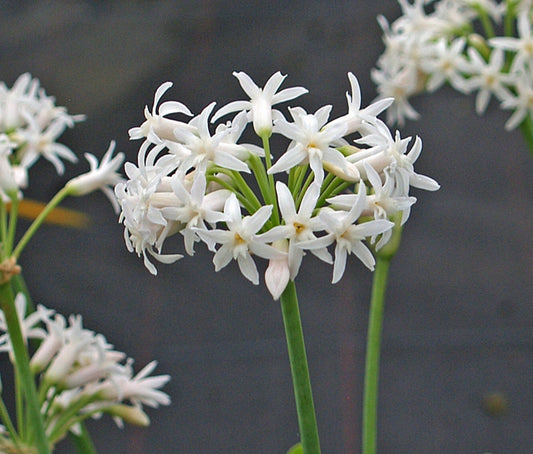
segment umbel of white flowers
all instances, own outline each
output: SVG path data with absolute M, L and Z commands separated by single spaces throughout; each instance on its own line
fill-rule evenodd
M 26 297 L 20 292 L 15 300 L 17 314 L 20 321 L 22 334 L 26 342 L 32 339 L 39 339 L 40 345 L 31 357 L 30 366 L 32 371 L 39 379 L 39 392 L 44 398 L 42 410 L 46 430 L 50 443 L 54 444 L 60 440 L 70 431 L 77 432 L 80 422 L 89 417 L 97 418 L 104 413 L 111 415 L 120 427 L 126 422 L 137 425 L 149 425 L 149 419 L 142 407 L 146 405 L 152 407 L 170 404 L 170 397 L 160 389 L 171 379 L 168 375 L 150 376 L 157 363 L 152 361 L 134 376 L 132 366 L 133 360 L 121 352 L 114 350 L 112 345 L 107 342 L 104 336 L 83 327 L 81 316 L 71 316 L 67 319 L 40 304 L 34 313 L 27 313 Z M 12 347 L 3 312 L 0 310 L 0 350 L 8 353 L 12 358 Z
M 213 253 L 216 272 L 235 260 L 244 276 L 256 285 L 259 281 L 255 258 L 270 260 L 264 279 L 275 300 L 281 295 L 289 280 L 295 280 L 306 251 L 333 265 L 333 283 L 339 281 L 343 275 L 348 254 L 355 254 L 371 271 L 376 263 L 368 241 L 378 250 L 390 239 L 394 218 L 405 222 L 416 199 L 409 195 L 410 187 L 434 191 L 440 187 L 432 178 L 415 173 L 414 164 L 421 152 L 422 144 L 418 136 L 410 148 L 411 138 L 401 138 L 399 131 L 393 134 L 377 116 L 394 102 L 392 98 L 382 99 L 362 109 L 359 83 L 353 74 L 348 74 L 351 92 L 346 94 L 348 105 L 347 114 L 330 121 L 331 104 L 309 114 L 301 107 L 288 107 L 289 118 L 272 106 L 295 99 L 308 91 L 300 86 L 277 91 L 286 76 L 276 72 L 261 89 L 244 72 L 234 72 L 249 99 L 231 102 L 213 114 L 215 103 L 210 103 L 197 117 L 182 103 L 175 101 L 159 102 L 172 83 L 166 82 L 156 90 L 152 108 L 145 107 L 145 122 L 129 131 L 131 139 L 143 139 L 136 164 L 126 163 L 127 180 L 116 185 L 115 193 L 121 208 L 120 220 L 125 226 L 124 235 L 128 250 L 143 256 L 145 265 L 152 274 L 158 272 L 149 257 L 164 263 L 171 263 L 183 257 L 180 251 L 164 251 L 165 239 L 179 232 L 183 236 L 185 253 L 193 256 L 195 243 L 202 241 Z M 240 138 L 250 122 L 262 145 L 242 143 Z M 271 152 L 269 139 L 273 133 L 283 136 L 288 144 L 285 150 Z M 209 127 L 230 113 L 236 113 L 231 120 Z M 194 117 L 186 123 L 179 116 Z
M 379 99 L 394 96 L 397 101 L 387 114 L 388 122 L 402 125 L 406 119 L 417 119 L 418 114 L 409 101 L 412 96 L 425 91 L 433 92 L 447 83 L 461 93 L 476 93 L 475 108 L 478 114 L 484 113 L 492 96 L 498 100 L 501 108 L 513 111 L 505 126 L 508 131 L 518 127 L 526 117 L 533 114 L 533 33 L 532 29 L 533 7 L 531 0 L 507 0 L 499 2 L 492 0 L 441 0 L 437 1 L 417 0 L 410 4 L 407 0 L 398 0 L 403 14 L 391 24 L 381 15 L 378 20 L 383 30 L 385 49 L 372 73 L 372 77 L 378 88 Z M 504 22 L 504 36 L 497 36 L 495 30 L 500 29 Z M 425 11 L 430 3 L 431 11 Z M 484 36 L 476 32 L 483 30 Z

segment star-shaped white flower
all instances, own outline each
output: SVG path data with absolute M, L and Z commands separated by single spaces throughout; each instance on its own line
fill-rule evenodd
M 130 139 L 136 139 L 145 138 L 154 144 L 158 144 L 165 140 L 174 140 L 173 129 L 179 125 L 184 125 L 184 123 L 174 120 L 166 118 L 166 115 L 181 113 L 189 116 L 193 115 L 185 105 L 177 101 L 167 101 L 158 106 L 160 99 L 168 89 L 172 87 L 172 82 L 164 82 L 155 92 L 152 111 L 146 105 L 144 112 L 146 120 L 141 126 L 129 129 Z
M 307 241 L 316 239 L 314 232 L 324 230 L 324 223 L 317 217 L 313 215 L 320 192 L 320 186 L 316 183 L 311 183 L 303 197 L 297 213 L 294 200 L 289 188 L 283 183 L 278 181 L 276 185 L 276 190 L 278 198 L 278 203 L 284 223 L 284 225 L 274 227 L 260 237 L 268 241 L 273 241 L 281 236 L 285 239 L 289 240 L 288 251 L 288 263 L 290 274 L 290 279 L 294 280 L 298 273 L 304 254 L 304 249 L 298 245 L 303 241 Z M 311 252 L 322 260 L 328 263 L 332 263 L 331 256 L 325 247 L 311 250 Z
M 308 90 L 302 87 L 294 87 L 288 88 L 276 93 L 286 76 L 278 72 L 272 75 L 266 83 L 263 89 L 259 88 L 247 74 L 243 72 L 233 72 L 233 74 L 238 80 L 245 93 L 250 97 L 250 101 L 234 101 L 221 108 L 214 116 L 212 120 L 213 122 L 225 115 L 232 112 L 241 111 L 249 111 L 254 129 L 258 136 L 266 135 L 270 136 L 272 129 L 272 123 L 273 105 L 291 100 L 308 92 Z
M 366 173 L 364 167 L 364 162 L 368 163 L 379 173 L 388 167 L 390 176 L 394 177 L 395 185 L 394 195 L 403 196 L 408 196 L 410 186 L 431 191 L 439 190 L 440 186 L 435 180 L 427 176 L 417 174 L 414 169 L 414 163 L 420 155 L 422 148 L 422 140 L 417 136 L 415 142 L 408 152 L 408 146 L 412 137 L 401 138 L 399 131 L 393 136 L 386 124 L 378 119 L 372 127 L 375 132 L 361 138 L 356 142 L 370 145 L 374 151 L 372 156 L 362 153 L 354 153 L 347 158 L 352 160 L 357 166 L 362 178 L 366 178 Z
M 496 48 L 507 50 L 515 53 L 510 71 L 511 73 L 523 71 L 527 68 L 532 68 L 533 62 L 533 35 L 531 19 L 531 11 L 523 11 L 519 16 L 517 21 L 518 37 L 497 37 L 489 39 L 489 44 Z
M 480 114 L 484 113 L 488 105 L 492 95 L 496 95 L 500 100 L 512 96 L 510 90 L 504 85 L 509 83 L 509 75 L 503 74 L 503 67 L 505 62 L 503 49 L 494 49 L 491 54 L 489 61 L 487 63 L 475 48 L 469 47 L 467 50 L 469 58 L 468 69 L 469 76 L 465 83 L 465 87 L 470 91 L 475 90 L 479 90 L 476 97 L 475 104 L 476 112 Z
M 257 233 L 269 219 L 272 212 L 272 205 L 263 206 L 252 215 L 243 217 L 236 195 L 232 193 L 225 203 L 224 212 L 226 219 L 227 230 L 220 229 L 210 230 L 196 230 L 197 234 L 209 245 L 212 241 L 222 245 L 216 252 L 213 261 L 216 272 L 227 265 L 232 259 L 236 260 L 243 275 L 256 285 L 260 282 L 257 268 L 251 254 L 268 259 L 282 257 L 284 253 L 267 244 Z
M 16 312 L 24 341 L 27 342 L 28 339 L 42 339 L 46 337 L 46 331 L 41 328 L 40 324 L 45 323 L 50 319 L 54 311 L 46 308 L 38 304 L 37 310 L 28 314 L 27 311 L 27 300 L 23 293 L 18 293 L 15 298 L 15 304 Z M 0 331 L 5 332 L 0 337 L 0 351 L 6 351 L 12 354 L 12 347 L 4 312 L 0 310 Z
M 334 146 L 340 143 L 348 127 L 345 122 L 340 122 L 330 127 L 324 127 L 328 120 L 332 106 L 327 105 L 319 109 L 313 114 L 308 114 L 303 108 L 299 107 L 288 109 L 295 122 L 291 123 L 282 118 L 275 121 L 274 131 L 292 140 L 287 150 L 274 164 L 267 172 L 271 174 L 287 171 L 296 166 L 305 163 L 309 163 L 317 184 L 321 185 L 324 178 L 324 166 L 332 166 L 347 172 L 348 164 L 343 155 Z
M 380 219 L 356 224 L 366 205 L 366 186 L 360 182 L 357 199 L 350 211 L 337 211 L 330 209 L 323 209 L 320 213 L 320 218 L 325 225 L 328 233 L 324 236 L 313 240 L 302 242 L 300 246 L 310 250 L 324 248 L 335 242 L 335 256 L 332 283 L 337 283 L 341 278 L 344 272 L 348 255 L 352 253 L 358 257 L 368 269 L 374 270 L 375 260 L 371 252 L 363 242 L 366 238 L 381 234 L 395 226 L 391 221 Z
M 166 213 L 174 207 L 179 206 L 179 202 L 171 187 L 169 174 L 175 170 L 173 159 L 166 159 L 170 156 L 165 155 L 156 160 L 164 145 L 157 145 L 146 155 L 150 143 L 145 140 L 139 151 L 138 161 L 139 167 L 129 162 L 125 164 L 126 181 L 118 183 L 115 187 L 115 194 L 122 211 L 118 220 L 124 224 L 124 236 L 127 248 L 131 252 L 135 251 L 138 256 L 143 255 L 145 267 L 153 274 L 157 274 L 157 270 L 148 258 L 147 253 L 163 263 L 171 263 L 183 257 L 181 254 L 161 254 L 164 240 L 170 235 L 177 232 L 176 222 L 170 221 Z M 154 246 L 158 249 L 158 253 L 154 250 Z
M 90 165 L 90 171 L 71 179 L 66 185 L 69 189 L 71 194 L 77 196 L 85 195 L 96 190 L 101 190 L 108 197 L 117 213 L 119 211 L 119 207 L 113 191 L 111 188 L 124 179 L 117 171 L 124 159 L 124 153 L 120 153 L 112 157 L 115 147 L 115 142 L 112 140 L 100 163 L 96 157 L 90 153 L 86 153 L 85 156 Z
M 249 173 L 251 173 L 246 163 L 239 159 L 237 156 L 248 156 L 247 150 L 242 146 L 228 140 L 231 134 L 232 130 L 227 128 L 220 128 L 212 136 L 209 130 L 209 126 L 208 119 L 215 105 L 214 101 L 202 110 L 200 115 L 193 118 L 187 125 L 177 126 L 174 130 L 175 141 L 180 145 L 179 152 L 185 156 L 180 164 L 180 170 L 186 173 L 189 169 L 194 168 L 203 171 L 207 168 L 208 164 L 213 163 L 232 170 Z
M 185 250 L 190 255 L 194 255 L 194 243 L 199 240 L 196 232 L 198 229 L 205 230 L 207 229 L 205 222 L 215 225 L 214 224 L 225 220 L 225 216 L 221 212 L 227 199 L 231 193 L 225 189 L 213 191 L 206 194 L 206 187 L 207 185 L 205 175 L 201 172 L 194 172 L 194 177 L 190 190 L 187 190 L 182 181 L 182 178 L 178 172 L 171 178 L 171 186 L 179 202 L 177 206 L 169 208 L 166 214 L 167 218 L 178 222 L 184 225 L 181 233 L 184 237 Z M 211 243 L 208 246 L 212 247 Z

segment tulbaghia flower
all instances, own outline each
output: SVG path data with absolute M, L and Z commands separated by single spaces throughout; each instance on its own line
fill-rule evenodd
M 313 216 L 320 193 L 320 187 L 316 182 L 311 184 L 303 196 L 298 212 L 296 210 L 295 203 L 291 193 L 287 186 L 281 182 L 277 182 L 276 187 L 279 207 L 283 218 L 284 224 L 273 228 L 261 236 L 263 238 L 271 241 L 281 236 L 288 241 L 288 266 L 290 273 L 290 279 L 294 280 L 298 273 L 304 254 L 304 249 L 298 246 L 300 242 L 316 239 L 315 232 L 324 230 L 324 225 L 318 216 Z M 332 263 L 331 256 L 325 247 L 311 250 L 312 253 L 327 263 Z
M 513 114 L 511 116 L 507 121 L 504 129 L 511 130 L 519 126 L 526 117 L 533 115 L 533 74 L 529 73 L 530 74 L 520 74 L 515 85 L 516 91 L 516 95 L 508 94 L 510 95 L 505 96 L 502 102 L 502 108 L 514 110 Z
M 254 129 L 258 136 L 265 134 L 270 135 L 272 128 L 272 106 L 284 102 L 294 99 L 309 91 L 302 87 L 294 87 L 286 89 L 276 93 L 286 76 L 278 72 L 272 75 L 265 85 L 263 89 L 259 88 L 247 74 L 243 72 L 234 72 L 233 74 L 238 80 L 242 88 L 251 99 L 248 101 L 235 101 L 228 104 L 219 110 L 214 116 L 212 122 L 229 113 L 237 111 L 249 111 L 253 122 Z
M 257 268 L 251 254 L 268 259 L 282 257 L 284 253 L 268 245 L 257 233 L 271 216 L 272 206 L 264 206 L 252 215 L 243 217 L 235 194 L 231 194 L 225 204 L 224 213 L 228 230 L 215 229 L 206 231 L 198 230 L 198 235 L 209 244 L 214 242 L 222 245 L 216 252 L 213 261 L 216 272 L 227 265 L 232 259 L 236 260 L 243 275 L 255 285 L 259 284 L 259 278 Z
M 324 106 L 313 114 L 309 114 L 302 108 L 289 108 L 295 123 L 290 123 L 283 119 L 278 119 L 273 130 L 292 140 L 287 150 L 267 172 L 271 174 L 287 171 L 294 167 L 303 163 L 309 163 L 314 175 L 317 184 L 321 186 L 324 176 L 324 166 L 332 166 L 340 169 L 345 172 L 348 165 L 342 153 L 337 150 L 334 145 L 339 143 L 342 137 L 346 135 L 347 127 L 346 123 L 339 123 L 328 128 L 323 128 L 328 119 L 332 106 Z
M 495 37 L 490 39 L 489 43 L 496 48 L 512 51 L 514 56 L 511 68 L 511 72 L 523 71 L 527 67 L 529 71 L 533 70 L 533 36 L 531 20 L 531 11 L 525 11 L 520 14 L 517 21 L 518 37 Z
M 485 61 L 476 49 L 472 48 L 468 48 L 468 53 L 470 60 L 468 64 L 468 71 L 471 76 L 465 81 L 465 85 L 468 91 L 479 90 L 476 97 L 475 105 L 477 114 L 484 113 L 489 103 L 491 96 L 494 95 L 500 100 L 511 97 L 511 93 L 505 84 L 510 79 L 503 74 L 504 58 L 504 53 L 502 49 L 496 49 L 492 51 L 489 62 Z
M 100 386 L 97 393 L 100 398 L 107 401 L 124 401 L 128 400 L 137 405 L 143 404 L 155 408 L 161 405 L 170 405 L 170 397 L 159 389 L 165 385 L 170 379 L 170 375 L 150 376 L 157 365 L 157 361 L 152 361 L 134 376 L 131 365 L 127 368 L 127 372 L 123 374 L 117 374 Z
M 2 182 L 0 187 L 5 192 L 7 186 L 15 184 L 17 189 L 22 189 L 26 187 L 28 182 L 28 169 L 39 159 L 43 157 L 52 163 L 60 175 L 65 171 L 63 161 L 77 162 L 77 156 L 66 146 L 58 142 L 59 137 L 65 129 L 84 119 L 84 115 L 71 115 L 67 113 L 66 108 L 55 105 L 55 98 L 46 95 L 38 80 L 25 73 L 18 78 L 10 89 L 0 81 L 0 134 L 1 164 Z
M 376 220 L 365 222 L 361 224 L 356 224 L 366 205 L 366 190 L 365 186 L 361 181 L 356 201 L 350 211 L 335 211 L 331 209 L 323 209 L 319 215 L 326 228 L 327 234 L 319 238 L 300 243 L 301 247 L 312 250 L 324 248 L 335 242 L 335 256 L 332 283 L 339 282 L 344 272 L 348 255 L 354 253 L 368 269 L 374 270 L 375 260 L 371 252 L 363 242 L 367 237 L 375 236 L 383 233 L 392 228 L 394 224 L 387 220 Z
M 242 146 L 223 140 L 232 131 L 229 129 L 220 130 L 213 135 L 210 134 L 208 119 L 216 103 L 212 103 L 203 110 L 201 114 L 191 120 L 187 126 L 179 126 L 174 129 L 174 135 L 177 142 L 181 145 L 180 149 L 184 156 L 184 158 L 180 164 L 180 171 L 186 172 L 193 168 L 197 168 L 203 171 L 211 163 L 233 170 L 241 172 L 249 172 L 248 166 L 242 161 L 235 156 L 244 154 L 245 150 Z
M 46 332 L 41 328 L 40 323 L 48 321 L 54 311 L 45 308 L 44 306 L 38 305 L 36 311 L 29 314 L 27 314 L 27 303 L 26 298 L 23 293 L 18 293 L 15 298 L 15 303 L 16 311 L 21 329 L 23 338 L 26 343 L 28 339 L 42 339 L 46 336 Z M 3 351 L 8 352 L 12 355 L 12 346 L 5 318 L 3 311 L 0 311 L 0 332 L 5 332 L 0 337 L 0 352 Z
M 180 203 L 172 189 L 168 175 L 173 170 L 173 166 L 168 166 L 160 160 L 156 161 L 157 155 L 164 145 L 156 145 L 144 160 L 150 143 L 146 142 L 141 147 L 139 155 L 139 168 L 131 163 L 126 163 L 125 170 L 128 180 L 116 185 L 115 194 L 121 209 L 120 220 L 125 226 L 124 234 L 128 251 L 143 255 L 145 265 L 153 275 L 158 272 L 148 258 L 147 253 L 163 263 L 171 263 L 181 258 L 182 254 L 162 254 L 161 249 L 165 238 L 178 230 L 176 223 L 164 217 L 169 207 L 175 207 Z M 159 250 L 155 251 L 154 246 Z
M 166 118 L 166 115 L 181 113 L 189 116 L 193 115 L 185 105 L 176 101 L 170 101 L 162 103 L 158 108 L 159 101 L 167 90 L 174 85 L 170 82 L 165 82 L 156 90 L 151 113 L 146 105 L 145 108 L 145 115 L 146 121 L 139 127 L 133 128 L 129 130 L 130 139 L 135 139 L 146 138 L 154 144 L 158 144 L 165 140 L 174 140 L 173 130 L 178 126 L 183 124 L 175 120 Z
M 119 210 L 118 204 L 114 195 L 113 191 L 110 187 L 115 185 L 122 181 L 122 177 L 117 171 L 124 159 L 124 154 L 120 153 L 112 157 L 116 143 L 112 141 L 109 146 L 100 163 L 94 155 L 86 152 L 85 156 L 90 165 L 90 171 L 74 178 L 69 181 L 66 186 L 69 188 L 72 195 L 80 196 L 85 195 L 96 190 L 102 190 L 111 202 L 116 212 Z

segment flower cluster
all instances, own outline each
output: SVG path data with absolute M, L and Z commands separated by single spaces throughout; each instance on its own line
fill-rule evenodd
M 89 417 L 97 417 L 104 413 L 110 414 L 121 427 L 123 421 L 139 425 L 147 425 L 149 420 L 142 408 L 143 405 L 154 407 L 170 404 L 170 397 L 159 389 L 169 381 L 169 375 L 150 376 L 156 365 L 153 361 L 134 376 L 132 365 L 133 360 L 121 352 L 117 351 L 106 341 L 105 337 L 83 327 L 81 316 L 71 316 L 68 320 L 54 311 L 38 305 L 36 312 L 27 311 L 26 297 L 20 292 L 15 299 L 16 308 L 24 340 L 38 340 L 39 344 L 31 358 L 30 364 L 32 372 L 39 377 L 39 402 L 44 419 L 45 428 L 49 442 L 53 445 L 64 437 L 69 430 L 76 431 L 80 422 Z M 4 333 L 0 338 L 0 351 L 8 352 L 12 358 L 12 347 L 3 312 L 0 311 L 0 330 Z
M 65 107 L 56 106 L 54 97 L 48 96 L 37 79 L 32 77 L 28 72 L 20 75 L 10 89 L 0 81 L 0 195 L 5 203 L 15 196 L 21 198 L 21 190 L 28 186 L 28 169 L 42 156 L 53 164 L 59 175 L 64 172 L 63 160 L 77 162 L 77 157 L 66 145 L 56 142 L 65 129 L 84 119 L 85 115 L 69 115 Z M 117 172 L 124 158 L 122 153 L 112 157 L 116 143 L 112 141 L 100 164 L 95 156 L 89 153 L 84 154 L 90 165 L 90 171 L 75 178 L 67 184 L 69 195 L 81 196 L 98 189 L 102 190 L 117 210 L 116 201 L 110 188 L 120 181 L 121 177 Z
M 2 182 L 0 186 L 0 190 L 24 189 L 28 183 L 28 170 L 41 156 L 52 163 L 60 175 L 65 169 L 62 160 L 77 162 L 77 156 L 66 146 L 56 141 L 67 127 L 73 127 L 75 123 L 84 120 L 84 115 L 68 115 L 66 108 L 55 105 L 55 99 L 45 93 L 38 80 L 25 73 L 18 77 L 13 86 L 9 89 L 4 82 L 0 83 L 0 172 Z
M 499 2 L 492 0 L 414 0 L 413 4 L 405 0 L 399 0 L 403 14 L 391 24 L 382 15 L 378 19 L 384 33 L 385 50 L 372 73 L 372 77 L 378 87 L 379 98 L 395 97 L 396 103 L 388 112 L 387 122 L 403 124 L 406 119 L 415 119 L 419 116 L 408 100 L 413 96 L 424 91 L 433 92 L 446 83 L 462 93 L 476 93 L 475 107 L 478 114 L 484 113 L 492 96 L 498 100 L 502 108 L 514 111 L 504 126 L 509 130 L 514 129 L 533 113 L 533 34 L 532 29 L 533 7 L 530 0 L 506 0 Z M 501 30 L 502 34 L 498 36 L 496 30 Z
M 127 181 L 117 184 L 115 192 L 122 211 L 120 216 L 128 249 L 140 256 L 151 273 L 158 272 L 149 257 L 169 264 L 184 256 L 178 251 L 164 251 L 165 240 L 176 233 L 182 234 L 186 254 L 193 255 L 195 244 L 201 240 L 213 253 L 216 272 L 235 259 L 244 277 L 257 285 L 260 279 L 254 258 L 260 257 L 270 261 L 265 274 L 266 286 L 277 300 L 290 280 L 296 279 L 304 254 L 308 251 L 327 263 L 333 263 L 333 283 L 343 276 L 348 254 L 354 254 L 371 270 L 376 261 L 365 241 L 369 240 L 377 250 L 389 241 L 395 219 L 404 224 L 416 199 L 409 195 L 410 186 L 433 191 L 439 187 L 435 180 L 414 172 L 414 164 L 421 152 L 421 139 L 401 138 L 399 131 L 393 134 L 377 116 L 391 105 L 393 98 L 382 99 L 362 109 L 359 83 L 353 74 L 348 74 L 351 90 L 347 95 L 348 108 L 346 115 L 330 120 L 331 105 L 324 106 L 312 114 L 299 107 L 289 107 L 289 118 L 272 106 L 295 99 L 308 91 L 301 86 L 278 91 L 285 77 L 278 71 L 260 89 L 246 73 L 234 72 L 235 76 L 250 99 L 231 102 L 214 112 L 215 102 L 211 103 L 196 116 L 180 101 L 161 102 L 162 97 L 172 84 L 167 81 L 156 90 L 152 108 L 145 107 L 145 122 L 129 131 L 131 139 L 144 139 L 138 153 L 137 165 L 126 162 Z M 283 136 L 288 143 L 284 152 L 270 153 L 270 138 L 273 133 Z M 262 144 L 243 143 L 241 136 L 250 122 Z M 217 121 L 231 113 L 235 113 L 232 119 L 222 122 Z

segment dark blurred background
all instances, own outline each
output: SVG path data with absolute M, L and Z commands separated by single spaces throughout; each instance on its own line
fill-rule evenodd
M 379 447 L 382 454 L 445 454 L 454 453 L 531 454 L 533 447 L 533 307 L 532 303 L 533 161 L 518 131 L 505 133 L 502 126 L 509 115 L 493 105 L 482 119 L 474 114 L 473 99 L 446 89 L 413 102 L 423 117 L 402 127 L 402 135 L 421 135 L 425 147 L 417 165 L 418 172 L 436 178 L 443 188 L 436 193 L 412 192 L 418 199 L 405 230 L 401 248 L 393 262 L 385 314 L 379 413 Z M 396 1 L 353 1 L 72 1 L 3 1 L 0 19 L 1 78 L 10 86 L 19 74 L 28 71 L 72 113 L 87 113 L 87 120 L 65 134 L 62 140 L 81 156 L 86 151 L 101 157 L 112 138 L 131 161 L 135 160 L 139 142 L 129 142 L 127 130 L 143 122 L 143 107 L 152 104 L 154 90 L 167 79 L 175 83 L 166 98 L 184 102 L 195 114 L 215 99 L 219 106 L 244 96 L 231 71 L 246 71 L 260 86 L 277 70 L 289 75 L 284 86 L 305 86 L 311 92 L 297 101 L 310 112 L 325 104 L 333 104 L 335 117 L 344 113 L 348 70 L 358 75 L 366 106 L 376 95 L 369 73 L 383 48 L 376 16 L 381 13 L 393 21 L 400 12 Z M 263 287 L 248 284 L 234 264 L 215 274 L 209 253 L 199 246 L 196 254 L 171 265 L 158 265 L 159 276 L 151 276 L 137 257 L 127 252 L 117 217 L 100 193 L 64 204 L 90 214 L 92 225 L 81 232 L 48 225 L 40 230 L 21 260 L 33 299 L 66 315 L 81 312 L 87 327 L 104 334 L 114 346 L 135 358 L 137 371 L 153 358 L 160 362 L 156 372 L 173 375 L 165 390 L 172 396 L 172 406 L 148 411 L 153 423 L 147 429 L 118 429 L 108 417 L 88 424 L 102 453 L 233 453 L 283 454 L 299 437 L 280 308 Z M 353 258 L 341 283 L 330 285 L 332 268 L 308 256 L 297 280 L 323 453 L 331 454 L 359 453 L 364 349 L 371 274 Z M 65 177 L 58 177 L 48 162 L 33 167 L 27 196 L 46 201 L 68 178 L 88 168 L 82 157 L 79 166 L 69 165 Z M 58 452 L 74 452 L 67 440 Z

